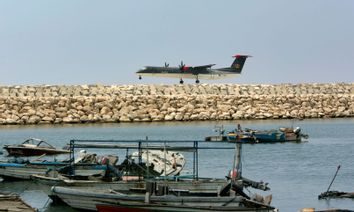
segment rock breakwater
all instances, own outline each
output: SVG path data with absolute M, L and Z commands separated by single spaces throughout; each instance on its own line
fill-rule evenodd
M 0 124 L 49 124 L 72 123 L 120 122 L 159 121 L 225 120 L 250 119 L 328 118 L 333 117 L 354 117 L 354 83 L 349 84 L 342 83 L 338 84 L 296 84 L 262 85 L 209 84 L 193 85 L 115 85 L 111 86 L 95 85 L 61 86 L 0 86 Z

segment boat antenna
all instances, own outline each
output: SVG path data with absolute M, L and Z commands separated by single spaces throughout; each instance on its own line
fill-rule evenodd
M 336 177 L 341 166 L 342 165 L 338 165 L 337 169 L 333 178 L 326 192 L 324 193 L 328 193 L 330 189 L 330 188 L 332 185 Z

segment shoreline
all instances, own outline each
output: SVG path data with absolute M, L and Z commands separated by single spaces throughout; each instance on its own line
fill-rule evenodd
M 196 85 L 192 84 L 178 85 L 87 85 L 68 86 L 62 85 L 15 86 L 0 86 L 0 125 L 11 125 L 83 123 L 153 122 L 172 121 L 256 120 L 265 119 L 299 119 L 322 118 L 337 118 L 354 117 L 354 83 L 308 83 L 304 84 L 251 85 L 225 84 L 204 84 Z

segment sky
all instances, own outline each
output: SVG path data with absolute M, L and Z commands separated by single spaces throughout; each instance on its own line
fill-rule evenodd
M 216 68 L 230 66 L 233 60 L 232 55 L 239 54 L 248 54 L 254 56 L 247 60 L 241 75 L 236 78 L 220 80 L 202 80 L 202 83 L 269 84 L 294 83 L 354 83 L 354 0 L 298 0 L 294 1 L 274 0 L 249 0 L 245 1 L 227 0 L 133 0 L 126 1 L 114 0 L 95 1 L 91 0 L 62 0 L 58 1 L 38 0 L 29 1 L 11 0 L 0 0 L 0 85 L 63 85 L 102 84 L 106 85 L 135 84 L 172 84 L 179 83 L 179 79 L 157 78 L 146 77 L 139 81 L 135 72 L 144 66 L 149 65 L 163 66 L 165 62 L 177 66 L 182 61 L 188 65 L 194 66 L 214 63 Z M 185 80 L 185 83 L 194 84 L 194 80 Z

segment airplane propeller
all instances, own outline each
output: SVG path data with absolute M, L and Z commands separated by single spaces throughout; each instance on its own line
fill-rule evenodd
M 166 68 L 169 67 L 169 64 L 165 62 L 165 66 Z
M 185 65 L 182 60 L 181 63 L 179 66 L 180 69 L 183 70 L 185 66 Z

